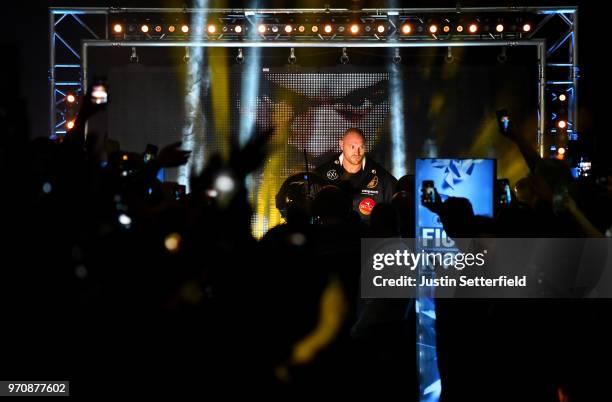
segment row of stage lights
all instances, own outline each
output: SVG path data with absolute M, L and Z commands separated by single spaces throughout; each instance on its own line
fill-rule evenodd
M 393 30 L 391 25 L 382 23 L 376 24 L 325 24 L 319 25 L 289 24 L 261 24 L 256 25 L 260 35 L 271 34 L 283 34 L 287 35 L 296 34 L 323 34 L 327 35 L 338 34 L 350 34 L 354 35 L 365 34 L 371 34 L 384 35 L 389 33 Z M 434 23 L 424 24 L 416 24 L 407 22 L 400 25 L 399 33 L 403 35 L 420 34 L 449 34 L 453 33 L 462 34 L 494 33 L 501 34 L 505 32 L 520 33 L 529 33 L 532 29 L 532 25 L 528 23 L 505 25 L 502 21 L 492 25 L 487 24 L 473 23 L 455 25 Z M 188 24 L 169 25 L 131 24 L 115 23 L 112 27 L 112 32 L 116 36 L 146 34 L 150 35 L 181 34 L 194 34 Z M 223 34 L 243 34 L 248 28 L 243 25 L 225 25 L 207 24 L 206 33 L 210 35 Z M 204 32 L 195 32 L 196 35 Z
M 554 145 L 551 146 L 551 156 L 562 160 L 567 158 L 570 136 L 568 136 L 568 131 L 570 127 L 567 114 L 568 108 L 568 96 L 564 93 L 557 94 L 553 93 L 552 96 L 552 103 L 551 105 L 553 110 L 551 122 L 551 133 L 555 135 Z

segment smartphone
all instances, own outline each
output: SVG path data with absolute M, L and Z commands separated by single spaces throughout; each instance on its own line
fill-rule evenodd
M 432 180 L 423 180 L 422 183 L 421 194 L 422 192 L 422 202 L 425 203 L 434 203 L 435 201 L 435 192 L 434 181 Z
M 157 146 L 151 144 L 147 144 L 145 151 L 143 155 L 144 160 L 144 164 L 149 162 L 157 157 L 158 150 Z
M 565 211 L 566 207 L 566 201 L 569 196 L 568 188 L 564 185 L 559 185 L 555 190 L 553 194 L 553 210 L 555 214 Z
M 580 175 L 582 177 L 589 177 L 591 174 L 592 165 L 590 161 L 581 160 L 579 163 Z
M 498 124 L 500 132 L 505 133 L 503 134 L 508 133 L 510 126 L 510 115 L 507 109 L 501 109 L 496 111 L 497 119 Z
M 177 184 L 174 189 L 174 195 L 176 200 L 182 200 L 184 197 L 186 193 L 186 186 Z
M 512 203 L 512 194 L 509 179 L 498 179 L 497 183 L 498 203 L 505 205 Z
M 108 102 L 108 92 L 107 87 L 105 84 L 99 83 L 97 84 L 92 86 L 91 97 L 91 102 L 98 105 L 105 104 Z

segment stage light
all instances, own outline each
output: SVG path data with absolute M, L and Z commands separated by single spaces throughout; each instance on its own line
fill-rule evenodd
M 71 120 L 66 123 L 66 128 L 69 130 L 73 129 L 75 125 L 74 120 Z
M 318 27 L 315 25 L 313 25 L 311 29 L 311 30 L 313 33 L 317 33 L 318 31 Z
M 446 24 L 443 28 L 443 32 L 448 33 L 450 31 L 450 27 L 447 25 Z
M 293 27 L 290 25 L 286 25 L 284 29 L 286 33 L 291 33 L 293 31 Z
M 264 24 L 260 24 L 258 27 L 258 32 L 263 34 L 264 33 L 266 32 L 266 26 Z
M 433 34 L 437 33 L 438 29 L 437 25 L 433 24 L 429 26 L 429 32 Z
M 181 31 L 184 33 L 188 33 L 189 31 L 189 26 L 185 24 L 181 26 Z
M 210 26 L 209 24 L 207 30 L 209 34 L 214 34 L 216 31 L 216 26 L 212 24 Z
M 145 24 L 141 26 L 141 31 L 144 33 L 148 33 L 149 31 L 149 26 Z
M 233 192 L 235 188 L 235 183 L 232 177 L 225 173 L 220 173 L 217 177 L 214 182 L 214 189 L 218 191 L 220 194 Z
M 522 28 L 524 32 L 527 32 L 531 31 L 531 25 L 527 23 L 525 24 L 524 24 Z
M 123 26 L 120 24 L 115 24 L 113 27 L 113 32 L 117 34 L 119 34 L 123 32 Z
M 132 220 L 129 216 L 125 214 L 120 214 L 122 215 L 119 215 L 118 219 L 121 225 L 126 226 L 126 227 L 131 225 L 132 221 Z
M 409 24 L 403 24 L 402 27 L 402 33 L 405 34 L 410 34 L 412 31 L 412 26 Z
M 168 28 L 168 31 L 171 33 L 175 32 L 175 27 L 172 25 L 171 24 Z
M 357 34 L 359 31 L 359 26 L 356 24 L 352 24 L 350 28 L 351 33 L 353 34 Z
M 462 25 L 458 25 L 456 28 L 457 32 L 462 33 L 464 29 Z
M 560 96 L 559 94 L 559 98 L 558 96 L 559 101 L 564 102 L 568 99 L 567 98 L 565 94 L 561 94 Z
M 563 147 L 559 147 L 557 151 L 559 155 L 564 155 L 566 153 L 566 149 Z
M 301 33 L 305 32 L 305 26 L 301 25 L 298 27 L 298 31 Z
M 154 31 L 158 33 L 162 31 L 162 27 L 160 25 L 156 25 L 158 26 L 155 26 Z
M 165 248 L 171 253 L 175 253 L 179 250 L 182 238 L 181 238 L 180 234 L 176 233 L 172 233 L 168 235 L 167 235 L 164 241 Z
M 123 154 L 122 156 L 122 160 L 125 161 L 127 161 L 129 158 L 128 154 Z
M 343 33 L 345 31 L 345 27 L 342 25 L 341 24 L 338 28 L 338 32 Z
M 504 30 L 504 25 L 502 24 L 498 24 L 496 27 L 496 31 L 499 33 L 503 32 Z
M 478 31 L 478 27 L 477 24 L 470 24 L 468 29 L 470 33 L 476 33 Z
M 565 129 L 567 126 L 567 122 L 563 120 L 560 120 L 557 124 L 558 128 L 561 129 Z
M 381 34 L 385 32 L 385 28 L 384 25 L 378 25 L 377 30 L 377 32 Z
M 324 27 L 324 32 L 328 34 L 332 32 L 332 26 L 330 24 L 326 24 Z
M 69 103 L 74 103 L 76 101 L 76 97 L 72 94 L 68 94 L 66 97 L 66 101 Z
M 50 182 L 46 182 L 43 184 L 42 191 L 46 194 L 50 194 L 52 191 L 52 184 Z
M 242 26 L 238 25 L 236 27 L 235 25 L 234 31 L 237 33 L 241 33 L 242 31 Z

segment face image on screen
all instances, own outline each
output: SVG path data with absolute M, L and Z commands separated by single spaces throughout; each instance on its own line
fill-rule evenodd
M 303 153 L 304 150 L 313 161 L 330 152 L 339 152 L 338 142 L 346 130 L 353 127 L 361 129 L 366 137 L 366 143 L 375 148 L 389 112 L 388 87 L 388 73 L 353 73 L 329 72 L 293 73 L 264 69 L 262 89 L 258 97 L 257 113 L 253 117 L 259 127 L 266 129 L 274 125 L 274 114 L 285 114 L 280 118 L 287 126 L 287 149 Z

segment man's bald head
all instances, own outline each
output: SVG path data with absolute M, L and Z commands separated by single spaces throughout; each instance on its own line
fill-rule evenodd
M 357 128 L 348 128 L 344 133 L 342 137 L 342 140 L 346 140 L 344 139 L 349 135 L 359 135 L 365 144 L 365 136 L 362 130 L 361 130 Z

